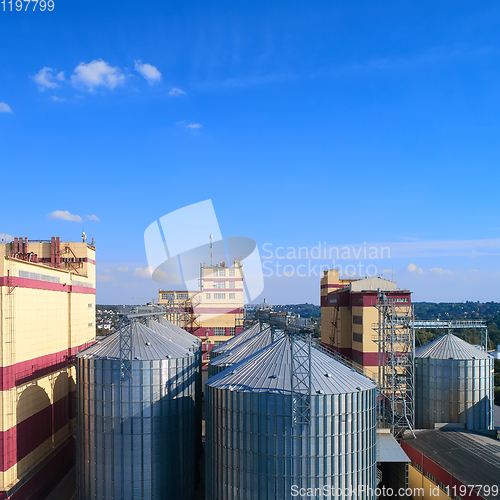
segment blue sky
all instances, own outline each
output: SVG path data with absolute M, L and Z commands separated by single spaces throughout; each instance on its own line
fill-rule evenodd
M 223 235 L 252 237 L 260 247 L 313 247 L 320 242 L 336 246 L 376 243 L 394 248 L 390 258 L 376 260 L 377 273 L 397 280 L 399 287 L 414 290 L 414 300 L 500 300 L 499 281 L 500 226 L 498 204 L 500 133 L 500 3 L 492 1 L 414 2 L 391 1 L 259 2 L 110 2 L 55 0 L 54 12 L 0 12 L 0 130 L 0 157 L 2 194 L 0 233 L 45 239 L 54 234 L 77 241 L 83 229 L 96 240 L 98 266 L 97 301 L 103 303 L 138 302 L 156 295 L 157 285 L 147 277 L 143 234 L 147 226 L 169 212 L 211 198 Z M 319 301 L 319 276 L 266 276 L 264 296 L 274 303 Z M 47 217 L 56 210 L 81 216 L 83 223 Z

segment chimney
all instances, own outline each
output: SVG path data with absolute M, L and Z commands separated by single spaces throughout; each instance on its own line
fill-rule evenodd
M 51 267 L 55 267 L 55 238 L 53 235 L 51 238 L 51 259 L 50 263 Z
M 29 253 L 29 249 L 28 238 L 26 237 L 25 236 L 24 252 L 24 253 L 28 254 Z
M 61 237 L 57 236 L 56 241 L 56 268 L 60 268 L 61 257 L 60 254 L 60 238 Z
M 16 236 L 14 239 L 14 245 L 13 252 L 16 253 L 17 253 L 18 249 L 18 239 Z

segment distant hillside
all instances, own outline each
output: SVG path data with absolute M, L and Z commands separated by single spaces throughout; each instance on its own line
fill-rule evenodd
M 280 312 L 286 311 L 305 318 L 310 318 L 312 317 L 318 319 L 321 317 L 321 307 L 313 304 L 305 303 L 303 304 L 276 305 L 273 306 L 275 311 Z

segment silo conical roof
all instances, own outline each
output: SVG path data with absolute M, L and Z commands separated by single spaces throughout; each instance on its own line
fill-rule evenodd
M 140 323 L 134 322 L 133 324 L 126 327 L 127 329 L 132 328 L 132 359 L 149 360 L 154 360 L 170 358 L 181 358 L 194 355 L 191 352 L 169 340 Z M 120 359 L 120 330 L 106 337 L 104 340 L 94 344 L 78 354 L 79 357 L 88 357 L 108 359 L 113 358 Z
M 184 329 L 162 317 L 159 318 L 159 323 L 166 327 L 171 329 L 175 331 L 179 334 L 195 342 L 201 343 L 201 339 L 198 337 L 188 332 Z
M 271 328 L 269 327 L 242 343 L 227 351 L 210 361 L 210 365 L 212 365 L 220 367 L 231 366 L 245 359 L 271 344 L 273 341 Z
M 418 358 L 443 359 L 454 359 L 458 360 L 479 359 L 488 359 L 491 357 L 485 352 L 450 333 L 448 333 L 435 340 L 419 348 L 415 352 L 415 357 Z
M 261 331 L 259 323 L 256 323 L 249 328 L 238 334 L 232 337 L 227 341 L 220 345 L 214 347 L 211 351 L 211 353 L 218 353 L 225 352 L 233 348 L 251 338 L 256 335 Z
M 186 349 L 190 349 L 195 348 L 199 349 L 199 343 L 194 341 L 187 337 L 166 326 L 163 325 L 156 321 L 151 321 L 148 327 L 160 335 L 174 342 L 180 346 Z
M 246 392 L 291 392 L 291 345 L 289 337 L 286 336 L 237 364 L 211 377 L 206 384 L 213 388 Z M 335 394 L 352 393 L 375 388 L 376 384 L 371 380 L 346 366 L 336 361 L 329 356 L 315 348 L 311 347 L 311 393 Z

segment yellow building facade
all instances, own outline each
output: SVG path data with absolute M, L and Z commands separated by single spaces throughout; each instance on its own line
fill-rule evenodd
M 373 378 L 377 378 L 379 361 L 378 356 L 378 343 L 373 340 L 378 333 L 373 327 L 378 321 L 378 310 L 376 306 L 378 298 L 378 290 L 384 291 L 389 300 L 403 307 L 411 307 L 411 293 L 407 290 L 397 290 L 395 282 L 376 277 L 355 280 L 349 279 L 339 279 L 339 270 L 327 270 L 321 280 L 321 341 L 324 346 L 346 356 L 364 367 L 367 375 Z
M 26 238 L 17 238 L 11 243 L 0 244 L 0 300 L 1 392 L 0 407 L 1 443 L 0 498 L 38 498 L 56 477 L 74 458 L 74 444 L 70 438 L 75 427 L 75 371 L 71 363 L 74 355 L 95 340 L 95 248 L 84 242 L 61 242 L 58 237 L 47 241 L 30 241 Z
M 235 261 L 233 266 L 220 265 L 216 266 L 208 266 L 202 265 L 200 269 L 200 289 L 196 291 L 185 291 L 159 290 L 159 303 L 166 306 L 168 311 L 167 318 L 179 326 L 196 335 L 205 339 L 206 348 L 208 352 L 214 345 L 226 341 L 228 337 L 240 333 L 243 329 L 244 301 L 244 282 L 243 267 L 240 261 Z

